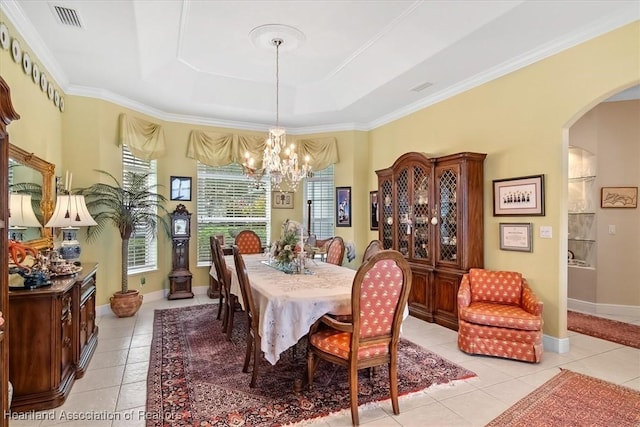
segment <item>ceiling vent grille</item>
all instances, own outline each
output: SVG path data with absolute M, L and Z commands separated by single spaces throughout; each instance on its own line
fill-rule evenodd
M 411 91 L 418 92 L 422 91 L 429 87 L 433 85 L 433 84 L 429 82 L 425 82 L 411 89 Z
M 59 6 L 53 6 L 59 21 L 64 25 L 73 26 L 73 27 L 82 28 L 82 24 L 81 24 L 79 16 L 76 10 L 63 7 Z

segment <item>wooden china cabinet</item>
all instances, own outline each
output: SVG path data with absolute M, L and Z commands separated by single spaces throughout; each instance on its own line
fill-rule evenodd
M 457 330 L 457 294 L 462 276 L 472 267 L 483 267 L 483 164 L 486 154 L 467 152 L 432 158 L 417 152 L 409 152 L 399 157 L 391 167 L 378 171 L 379 239 L 383 242 L 384 248 L 398 250 L 408 259 L 413 275 L 412 286 L 409 298 L 409 311 L 412 316 Z
M 9 87 L 0 75 L 0 201 L 0 311 L 5 322 L 0 328 L 0 427 L 8 427 L 8 420 L 6 416 L 9 408 L 8 401 L 9 363 L 9 340 L 8 333 L 10 322 L 8 318 L 9 313 L 8 292 L 8 235 L 6 228 L 8 221 L 8 158 L 9 136 L 7 132 L 7 126 L 14 120 L 19 119 L 19 115 L 14 110 L 11 102 Z

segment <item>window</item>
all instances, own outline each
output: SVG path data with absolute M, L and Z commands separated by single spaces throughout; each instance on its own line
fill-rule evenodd
M 325 239 L 334 236 L 334 228 L 335 212 L 334 207 L 335 203 L 334 199 L 335 195 L 334 184 L 334 168 L 331 164 L 330 166 L 320 171 L 313 171 L 313 177 L 307 179 L 305 183 L 305 200 L 311 200 L 311 234 L 315 234 L 318 239 Z M 308 209 L 304 210 L 304 224 L 308 224 Z
M 130 274 L 142 271 L 156 269 L 157 267 L 157 240 L 155 237 L 156 231 L 147 226 L 137 228 L 133 232 L 129 242 L 128 255 L 128 266 Z M 127 186 L 126 178 L 127 172 L 133 172 L 137 173 L 148 174 L 148 185 L 152 186 L 157 184 L 157 162 L 154 160 L 149 161 L 136 158 L 130 151 L 126 145 L 122 145 L 123 163 L 123 185 Z
M 237 164 L 233 164 L 221 167 L 213 167 L 198 162 L 197 171 L 197 261 L 200 266 L 210 265 L 211 259 L 209 238 L 213 235 L 223 234 L 226 242 L 232 243 L 238 231 L 245 229 L 250 229 L 256 232 L 262 240 L 263 245 L 268 245 L 271 215 L 271 191 L 268 177 L 263 177 L 260 185 L 256 186 L 254 181 L 249 179 L 243 174 L 242 167 Z

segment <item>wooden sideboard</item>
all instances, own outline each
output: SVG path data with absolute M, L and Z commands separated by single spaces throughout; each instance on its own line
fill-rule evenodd
M 95 322 L 96 318 L 95 304 L 97 264 L 84 263 L 80 272 L 73 276 L 54 279 L 51 287 L 29 290 L 9 291 L 9 334 L 11 338 L 9 376 L 14 388 L 11 410 L 20 412 L 32 410 L 42 410 L 54 408 L 63 404 L 71 389 L 75 380 L 83 376 L 97 345 L 98 329 Z

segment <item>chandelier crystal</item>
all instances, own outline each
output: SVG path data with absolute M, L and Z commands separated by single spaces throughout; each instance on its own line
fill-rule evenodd
M 312 170 L 309 164 L 310 156 L 305 156 L 303 165 L 299 160 L 295 144 L 287 144 L 285 128 L 279 126 L 279 48 L 285 41 L 280 38 L 273 38 L 272 43 L 276 48 L 276 126 L 270 129 L 265 144 L 262 162 L 262 169 L 256 169 L 255 161 L 247 151 L 245 155 L 245 160 L 243 164 L 244 173 L 256 182 L 257 187 L 266 173 L 269 177 L 273 189 L 280 189 L 284 183 L 295 192 L 299 182 L 310 175 Z

